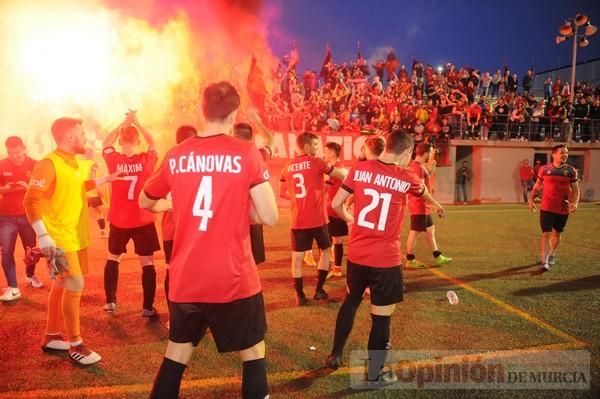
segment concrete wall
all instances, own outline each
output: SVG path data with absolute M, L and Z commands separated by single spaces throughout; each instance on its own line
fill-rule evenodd
M 553 143 L 501 142 L 490 141 L 486 142 L 457 140 L 452 142 L 450 149 L 451 166 L 437 167 L 435 196 L 441 203 L 453 203 L 455 198 L 455 187 L 454 183 L 456 168 L 462 166 L 461 161 L 456 159 L 457 146 L 472 146 L 472 154 L 467 158 L 473 174 L 471 183 L 467 190 L 470 201 L 489 203 L 513 203 L 522 201 L 519 173 L 519 168 L 523 159 L 528 159 L 532 166 L 534 162 L 534 153 L 550 153 Z M 570 155 L 583 157 L 583 166 L 584 172 L 580 183 L 582 200 L 591 201 L 600 201 L 600 145 L 596 144 L 590 145 L 574 144 L 568 147 Z

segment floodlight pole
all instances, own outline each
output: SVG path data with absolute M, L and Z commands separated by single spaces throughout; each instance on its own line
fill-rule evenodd
M 573 38 L 572 61 L 571 75 L 570 86 L 570 90 L 569 101 L 573 107 L 574 96 L 576 69 L 577 48 L 578 46 L 577 33 L 578 27 L 574 22 L 572 25 L 574 28 Z

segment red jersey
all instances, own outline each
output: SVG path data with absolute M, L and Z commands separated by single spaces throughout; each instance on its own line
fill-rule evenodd
M 409 201 L 409 209 L 410 215 L 427 215 L 431 214 L 430 208 L 421 195 L 414 195 L 410 194 L 408 197 Z M 413 160 L 410 164 L 408 169 L 414 173 L 420 180 L 425 187 L 431 192 L 431 187 L 430 178 L 429 174 L 427 170 L 419 161 Z
M 531 181 L 534 176 L 534 171 L 532 167 L 530 166 L 521 166 L 519 170 L 520 178 L 521 181 Z
M 327 189 L 327 213 L 329 217 L 340 218 L 337 214 L 333 209 L 331 205 L 332 201 L 340 187 L 341 187 L 344 179 L 340 179 L 330 176 L 325 182 Z M 335 163 L 334 167 L 343 168 L 343 165 L 341 161 Z
M 0 215 L 5 216 L 16 216 L 25 215 L 25 211 L 23 205 L 23 200 L 27 189 L 16 185 L 16 182 L 22 181 L 28 184 L 31 174 L 36 163 L 34 160 L 26 156 L 22 164 L 18 165 L 14 164 L 11 160 L 7 158 L 0 161 L 0 186 L 5 186 L 10 185 L 9 190 L 0 196 Z
M 145 183 L 152 173 L 157 162 L 158 156 L 156 151 L 150 151 L 134 155 L 129 157 L 116 151 L 113 147 L 106 147 L 103 151 L 103 157 L 107 165 L 109 174 L 116 172 L 123 172 L 123 180 L 118 180 L 111 183 L 111 189 L 110 206 L 108 214 L 108 219 L 111 223 L 120 228 L 133 228 L 147 225 L 154 222 L 154 214 L 147 210 L 140 208 L 138 204 L 139 195 Z
M 250 238 L 250 214 L 251 200 L 249 192 L 252 187 L 268 181 L 269 176 L 267 167 L 260 153 L 254 144 L 225 135 L 217 135 L 208 137 L 193 137 L 174 147 L 168 152 L 161 166 L 146 183 L 144 190 L 148 197 L 154 199 L 164 198 L 170 191 L 173 199 L 173 216 L 175 224 L 174 246 L 170 266 L 170 282 L 169 299 L 174 302 L 184 302 L 227 303 L 254 295 L 261 291 L 261 285 L 251 249 Z
M 354 223 L 351 230 L 348 247 L 348 260 L 361 265 L 375 267 L 392 267 L 401 265 L 402 259 L 401 253 L 400 234 L 402 227 L 407 194 L 412 194 L 418 196 L 424 194 L 424 184 L 413 172 L 378 160 L 367 160 L 356 164 L 349 173 L 342 186 L 346 191 L 354 194 Z
M 578 177 L 576 169 L 570 165 L 566 164 L 556 167 L 551 163 L 542 166 L 539 170 L 537 177 L 543 181 L 543 190 L 541 206 L 541 210 L 558 214 L 568 214 L 569 197 L 571 192 L 571 184 L 578 181 Z
M 280 181 L 286 182 L 288 194 L 291 201 L 291 208 L 292 212 L 291 223 L 291 229 L 305 229 L 319 227 L 327 224 L 327 217 L 324 186 L 324 174 L 330 174 L 333 170 L 333 166 L 322 159 L 305 154 L 296 157 L 283 168 Z

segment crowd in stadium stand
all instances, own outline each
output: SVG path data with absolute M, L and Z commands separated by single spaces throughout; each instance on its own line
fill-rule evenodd
M 598 141 L 600 137 L 600 85 L 595 87 L 579 81 L 575 86 L 575 104 L 569 104 L 569 84 L 558 79 L 545 81 L 543 94 L 536 96 L 530 92 L 535 75 L 530 69 L 522 79 L 506 67 L 493 72 L 483 72 L 471 67 L 458 68 L 451 64 L 436 68 L 415 60 L 410 68 L 400 64 L 391 50 L 386 61 L 382 60 L 370 66 L 360 54 L 355 61 L 334 64 L 329 48 L 321 71 L 308 70 L 299 74 L 294 66 L 283 68 L 278 72 L 279 88 L 266 98 L 265 123 L 274 130 L 300 132 L 307 130 L 317 132 L 383 133 L 399 128 L 405 128 L 412 132 L 416 142 L 454 139 L 563 141 L 571 128 L 573 140 L 584 142 Z

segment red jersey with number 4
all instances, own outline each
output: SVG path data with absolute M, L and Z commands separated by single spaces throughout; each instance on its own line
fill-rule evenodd
M 565 164 L 557 168 L 551 163 L 541 167 L 538 172 L 538 178 L 543 181 L 543 190 L 541 206 L 541 210 L 558 214 L 568 214 L 569 197 L 571 192 L 571 184 L 578 181 L 577 171 L 573 166 Z
M 419 196 L 424 193 L 425 187 L 420 178 L 410 171 L 378 160 L 367 160 L 356 164 L 349 173 L 342 186 L 348 192 L 354 194 L 354 223 L 351 230 L 348 247 L 348 260 L 361 265 L 382 268 L 398 266 L 402 263 L 400 237 L 408 194 Z
M 329 217 L 340 218 L 337 214 L 333 209 L 331 205 L 332 201 L 340 187 L 342 186 L 343 180 L 332 176 L 329 176 L 328 180 L 325 183 L 327 187 L 327 213 Z M 335 163 L 334 167 L 343 168 L 343 163 L 339 161 Z
M 173 206 L 173 217 L 175 228 L 173 252 L 170 265 L 170 282 L 169 299 L 174 302 L 184 302 L 225 303 L 252 296 L 261 291 L 261 285 L 251 249 L 250 238 L 250 188 L 269 181 L 269 173 L 262 156 L 254 144 L 224 135 L 216 135 L 208 137 L 193 137 L 176 146 L 168 152 L 162 165 L 146 183 L 144 190 L 148 197 L 154 199 L 164 198 L 171 191 Z
M 291 229 L 306 229 L 318 227 L 328 224 L 325 199 L 324 180 L 324 175 L 329 174 L 334 170 L 332 165 L 319 158 L 304 154 L 296 157 L 284 167 L 281 176 L 281 181 L 286 183 L 292 211 L 291 224 Z
M 409 211 L 411 215 L 427 215 L 431 214 L 430 208 L 424 199 L 419 194 L 418 196 L 410 194 L 408 198 L 409 200 Z M 409 166 L 409 170 L 415 173 L 415 174 L 421 181 L 430 192 L 431 190 L 430 181 L 430 177 L 428 172 L 424 166 L 420 162 L 413 160 Z
M 138 204 L 139 195 L 146 181 L 153 172 L 158 159 L 158 155 L 156 151 L 150 151 L 134 155 L 130 157 L 118 152 L 112 147 L 108 147 L 103 150 L 103 157 L 107 165 L 109 174 L 116 172 L 123 172 L 122 180 L 118 180 L 111 183 L 111 189 L 110 206 L 108 214 L 108 219 L 111 223 L 120 228 L 132 228 L 144 226 L 154 222 L 154 214 L 145 209 L 141 209 Z

